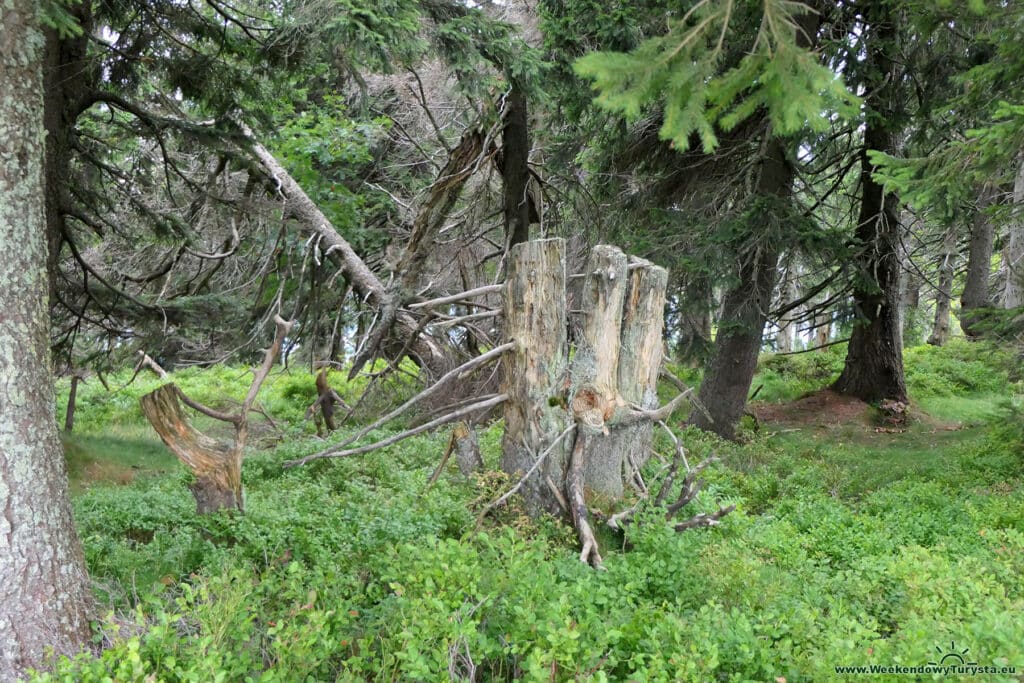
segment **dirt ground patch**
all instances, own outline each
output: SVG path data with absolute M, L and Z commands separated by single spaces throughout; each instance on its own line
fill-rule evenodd
M 870 405 L 856 398 L 842 395 L 825 388 L 789 403 L 781 404 L 763 404 L 755 403 L 750 406 L 759 422 L 814 426 L 827 426 L 843 424 L 855 424 L 870 425 L 872 420 L 872 409 Z

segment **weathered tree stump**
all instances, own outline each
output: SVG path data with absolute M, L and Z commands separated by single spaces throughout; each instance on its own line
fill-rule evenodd
M 599 411 L 601 416 L 592 413 L 586 418 L 599 430 L 587 438 L 587 447 L 581 451 L 584 486 L 592 492 L 613 501 L 623 497 L 623 465 L 625 454 L 617 436 L 612 436 L 605 424 L 619 407 L 625 406 L 618 389 L 620 342 L 624 302 L 627 284 L 627 257 L 617 247 L 597 244 L 592 251 L 586 267 L 586 276 L 580 303 L 583 313 L 583 324 L 571 368 L 574 395 L 580 400 L 574 401 L 574 411 L 578 420 L 582 411 Z
M 273 343 L 265 350 L 263 362 L 255 371 L 253 380 L 239 411 L 235 413 L 224 413 L 205 406 L 189 398 L 173 382 L 163 386 L 140 398 L 141 409 L 163 441 L 196 478 L 190 487 L 197 503 L 197 513 L 205 514 L 224 509 L 243 510 L 241 463 L 248 435 L 248 417 L 262 384 L 270 372 L 293 323 L 275 315 L 276 334 Z M 181 402 L 208 417 L 233 424 L 235 433 L 233 445 L 225 445 L 193 428 L 182 409 Z
M 506 472 L 523 474 L 530 471 L 539 455 L 548 449 L 570 423 L 564 407 L 567 384 L 567 345 L 565 243 L 561 238 L 518 243 L 511 249 L 504 293 L 505 335 L 516 343 L 505 355 L 504 393 L 509 395 L 504 407 L 505 429 L 502 444 L 501 468 Z M 559 500 L 568 464 L 568 444 L 558 443 L 546 460 L 524 483 L 520 490 L 529 514 L 544 512 L 558 513 L 561 506 Z
M 190 488 L 196 500 L 198 514 L 206 514 L 223 509 L 243 509 L 241 473 L 242 449 L 236 446 L 227 445 L 201 432 L 192 426 L 184 412 L 179 397 L 181 393 L 177 386 L 172 383 L 160 387 L 141 398 L 141 409 L 162 440 L 181 462 L 193 473 L 195 480 Z
M 652 410 L 658 408 L 657 382 L 663 358 L 664 312 L 669 271 L 646 261 L 637 259 L 632 261 L 627 295 L 625 301 L 620 346 L 618 372 L 618 389 L 623 400 L 644 410 Z M 623 463 L 626 473 L 625 481 L 631 482 L 636 471 L 645 464 L 651 454 L 654 425 L 648 420 L 623 427 L 612 435 L 623 452 Z

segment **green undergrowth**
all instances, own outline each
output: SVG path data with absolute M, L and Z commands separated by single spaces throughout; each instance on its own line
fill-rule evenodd
M 740 443 L 726 443 L 688 429 L 680 431 L 692 462 L 716 454 L 722 462 L 706 471 L 706 489 L 685 512 L 711 511 L 724 502 L 738 505 L 720 526 L 675 534 L 650 510 L 624 538 L 602 534 L 606 571 L 594 571 L 578 561 L 573 531 L 557 519 L 528 520 L 513 504 L 476 529 L 476 514 L 515 482 L 494 472 L 465 481 L 452 464 L 429 491 L 426 483 L 446 446 L 446 433 L 416 438 L 368 455 L 284 469 L 282 462 L 323 449 L 324 442 L 299 432 L 246 459 L 246 514 L 197 517 L 182 472 L 142 478 L 121 487 L 92 487 L 75 498 L 77 520 L 104 617 L 96 625 L 97 653 L 64 662 L 39 680 L 92 681 L 441 681 L 448 680 L 839 681 L 836 665 L 923 666 L 942 657 L 952 644 L 982 666 L 1024 665 L 1024 408 L 1009 369 L 965 348 L 908 351 L 908 374 L 927 375 L 935 399 L 958 399 L 977 413 L 952 426 L 919 421 L 903 434 L 877 433 L 863 424 L 791 430 L 767 424 Z M 480 434 L 489 470 L 498 465 L 501 423 Z M 656 488 L 661 464 L 652 459 L 645 474 Z M 1009 673 L 964 680 L 1014 681 Z M 825 361 L 806 361 L 815 374 Z M 668 452 L 664 436 L 655 445 Z

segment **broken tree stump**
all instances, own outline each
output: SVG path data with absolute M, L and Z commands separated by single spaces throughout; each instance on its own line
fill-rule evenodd
M 463 420 L 455 424 L 452 437 L 457 464 L 462 475 L 468 478 L 473 474 L 484 471 L 484 466 L 477 436 L 475 429 Z
M 226 413 L 209 408 L 189 398 L 173 382 L 162 386 L 140 398 L 140 404 L 143 412 L 163 441 L 196 478 L 190 487 L 197 503 L 197 513 L 205 514 L 224 509 L 243 510 L 241 463 L 248 435 L 248 417 L 262 384 L 270 372 L 293 322 L 274 316 L 276 331 L 273 343 L 265 350 L 263 362 L 256 370 L 247 394 L 238 412 Z M 231 423 L 236 431 L 232 445 L 224 444 L 202 433 L 191 425 L 182 409 L 181 403 L 213 419 Z
M 565 410 L 568 350 L 566 304 L 565 242 L 561 238 L 518 243 L 510 249 L 508 272 L 504 290 L 505 336 L 514 341 L 514 347 L 503 356 L 504 371 L 503 392 L 509 396 L 504 408 L 505 428 L 502 443 L 501 470 L 512 474 L 529 472 L 536 459 L 552 445 L 570 423 Z M 540 468 L 527 478 L 520 490 L 527 510 L 532 516 L 546 511 L 556 515 L 560 509 L 559 501 L 568 465 L 568 445 L 559 443 Z
M 628 289 L 625 301 L 621 333 L 618 372 L 618 389 L 623 400 L 644 410 L 652 410 L 658 408 L 657 382 L 663 358 L 664 312 L 668 279 L 668 271 L 645 260 L 636 259 L 631 262 Z M 623 462 L 626 472 L 626 481 L 632 482 L 636 471 L 644 465 L 650 456 L 653 442 L 653 422 L 646 421 L 623 427 L 612 435 L 624 454 Z
M 601 411 L 600 422 L 595 414 L 586 417 L 599 430 L 588 437 L 586 448 L 577 449 L 582 458 L 583 482 L 585 489 L 614 502 L 623 496 L 623 459 L 625 454 L 618 439 L 612 436 L 605 424 L 624 403 L 619 400 L 618 377 L 621 327 L 627 280 L 627 257 L 619 248 L 607 245 L 597 245 L 593 249 L 587 263 L 585 284 L 581 293 L 580 305 L 584 312 L 582 329 L 571 368 L 573 388 L 577 398 L 574 408 Z
M 192 426 L 184 412 L 180 401 L 181 391 L 175 384 L 169 383 L 140 398 L 142 411 L 165 444 L 192 473 L 195 479 L 190 488 L 196 500 L 198 514 L 206 514 L 223 509 L 243 510 L 241 472 L 242 449 L 234 445 L 225 444 L 204 434 Z

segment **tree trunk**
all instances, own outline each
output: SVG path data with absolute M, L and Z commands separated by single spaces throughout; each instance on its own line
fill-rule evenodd
M 967 272 L 961 298 L 960 325 L 967 337 L 974 338 L 977 334 L 973 327 L 977 311 L 991 306 L 989 284 L 994 237 L 994 226 L 985 209 L 993 203 L 996 193 L 992 186 L 984 186 L 979 193 L 977 204 L 973 215 L 972 230 L 968 251 Z
M 241 471 L 242 447 L 224 444 L 204 434 L 193 427 L 184 413 L 179 398 L 179 389 L 171 382 L 140 398 L 142 411 L 166 445 L 193 474 L 195 479 L 190 488 L 196 500 L 198 514 L 206 514 L 225 509 L 243 510 Z
M 773 246 L 762 242 L 744 259 L 739 272 L 739 283 L 726 294 L 712 355 L 700 388 L 699 397 L 708 414 L 698 410 L 691 414 L 690 423 L 727 439 L 734 439 L 736 425 L 743 414 L 761 346 L 763 332 L 776 280 L 779 253 Z M 787 198 L 792 190 L 792 169 L 786 158 L 786 144 L 781 138 L 772 138 L 762 162 L 757 194 L 763 197 Z
M 506 473 L 523 475 L 570 424 L 563 404 L 568 388 L 567 366 L 568 348 L 566 308 L 565 242 L 561 238 L 520 243 L 511 248 L 504 294 L 505 336 L 515 341 L 516 348 L 504 356 L 504 391 L 509 397 L 504 406 L 505 427 L 502 444 L 501 467 Z M 548 455 L 543 465 L 525 481 L 521 491 L 528 513 L 535 516 L 541 512 L 559 513 L 561 489 L 565 480 L 569 453 L 563 441 Z
M 1010 222 L 1007 243 L 1004 253 L 1004 261 L 1006 268 L 1006 277 L 1001 305 L 1005 309 L 1011 309 L 1024 306 L 1024 160 L 1022 162 L 1015 180 L 1013 195 L 1013 217 Z
M 53 412 L 55 402 L 50 363 L 46 222 L 44 211 L 43 40 L 35 1 L 10 0 L 0 12 L 0 213 L 0 347 L 0 402 L 3 427 L 0 431 L 0 596 L 0 680 L 14 681 L 29 667 L 45 667 L 48 647 L 56 654 L 72 655 L 88 642 L 91 600 L 83 557 L 72 519 L 65 464 Z
M 504 219 L 507 238 L 511 246 L 528 240 L 531 220 L 531 204 L 528 188 L 529 175 L 528 158 L 530 149 L 527 102 L 522 90 L 517 84 L 513 84 L 510 94 L 506 101 L 505 125 L 503 131 L 501 168 L 504 186 Z
M 840 393 L 871 401 L 891 399 L 906 403 L 907 395 L 903 365 L 899 307 L 899 260 L 900 228 L 896 197 L 886 195 L 883 187 L 872 178 L 873 168 L 867 153 L 869 149 L 893 154 L 896 149 L 896 138 L 891 128 L 898 119 L 895 110 L 898 93 L 899 75 L 888 52 L 892 47 L 897 32 L 890 16 L 885 15 L 879 18 L 869 17 L 871 35 L 867 59 L 871 75 L 864 84 L 866 91 L 874 95 L 868 106 L 861 157 L 861 203 L 856 234 L 861 250 L 856 259 L 858 278 L 853 291 L 856 320 L 849 344 L 844 368 L 833 388 Z
M 781 353 L 790 353 L 793 349 L 793 317 L 795 312 L 791 312 L 782 316 L 779 322 L 779 330 L 777 334 L 776 350 Z M 782 288 L 780 304 L 784 306 L 797 298 L 797 283 L 798 273 L 794 272 L 797 264 L 792 263 L 793 258 L 789 257 L 790 265 L 786 268 L 785 279 Z
M 76 371 L 71 377 L 69 395 L 65 413 L 64 432 L 69 433 L 73 431 L 76 406 L 76 402 L 78 385 L 83 380 L 83 376 Z
M 927 343 L 936 346 L 943 346 L 948 339 L 950 326 L 951 294 L 957 254 L 956 249 L 956 232 L 952 229 L 947 229 L 943 243 L 943 252 L 940 258 L 938 273 L 938 290 L 935 295 L 935 317 L 932 331 Z

